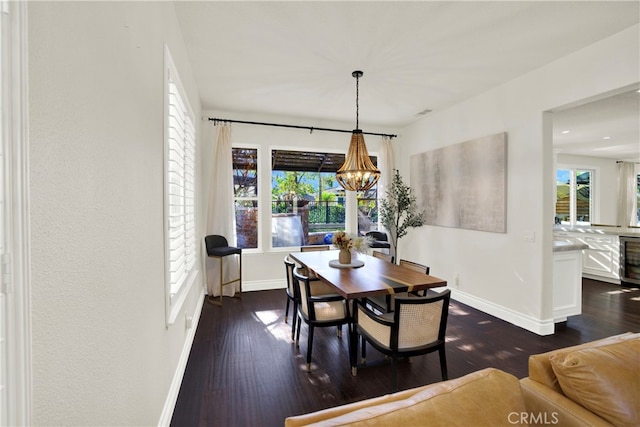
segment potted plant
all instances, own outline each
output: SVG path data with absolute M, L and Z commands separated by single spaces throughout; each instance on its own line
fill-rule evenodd
M 392 255 L 398 260 L 397 250 L 398 240 L 407 234 L 409 227 L 421 227 L 424 223 L 424 211 L 420 212 L 417 211 L 416 198 L 412 193 L 410 186 L 404 184 L 398 170 L 394 170 L 394 175 L 391 186 L 386 192 L 386 197 L 381 200 L 379 210 L 380 221 L 383 227 L 389 232 L 392 251 Z

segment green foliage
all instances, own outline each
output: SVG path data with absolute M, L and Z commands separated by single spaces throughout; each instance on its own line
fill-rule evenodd
M 394 170 L 395 172 L 391 186 L 386 192 L 386 197 L 380 201 L 379 214 L 381 223 L 390 234 L 390 240 L 396 260 L 398 259 L 397 252 L 397 248 L 398 240 L 407 234 L 409 227 L 419 227 L 424 225 L 424 212 L 417 212 L 416 198 L 411 192 L 411 188 L 403 182 L 398 170 Z
M 312 195 L 316 193 L 314 186 L 305 181 L 306 178 L 308 180 L 311 174 L 304 172 L 294 172 L 288 171 L 282 176 L 274 176 L 272 184 L 272 200 L 290 200 L 294 197 L 301 198 L 306 195 Z

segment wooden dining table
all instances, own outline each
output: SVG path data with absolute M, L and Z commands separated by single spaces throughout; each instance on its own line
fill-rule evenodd
M 431 288 L 442 287 L 448 285 L 445 280 L 396 265 L 375 257 L 359 253 L 354 255 L 354 264 L 358 263 L 355 259 L 365 264 L 359 267 L 334 267 L 338 256 L 338 250 L 320 251 L 296 252 L 290 253 L 290 257 L 298 263 L 314 273 L 319 279 L 334 288 L 336 292 L 351 303 L 347 304 L 351 318 L 353 314 L 353 300 L 379 295 L 391 295 L 396 293 L 426 290 Z M 349 348 L 350 360 L 353 376 L 357 373 L 356 361 L 357 357 L 357 336 L 354 323 L 349 321 Z

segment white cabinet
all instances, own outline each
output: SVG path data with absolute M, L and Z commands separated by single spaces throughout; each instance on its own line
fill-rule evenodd
M 591 274 L 596 276 L 619 280 L 619 240 L 618 236 L 610 235 L 602 235 L 600 236 L 583 236 L 582 241 L 590 247 L 584 251 L 583 264 L 583 273 Z
M 566 321 L 568 316 L 581 314 L 582 300 L 582 256 L 580 250 L 572 250 L 570 251 L 554 251 L 553 256 L 553 313 L 554 323 Z
M 582 270 L 583 276 L 618 284 L 620 283 L 619 270 L 619 238 L 617 235 L 567 231 L 554 231 L 554 240 L 559 240 L 574 243 L 585 243 L 590 248 L 583 250 Z

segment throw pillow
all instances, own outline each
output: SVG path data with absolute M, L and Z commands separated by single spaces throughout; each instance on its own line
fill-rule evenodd
M 620 426 L 640 426 L 640 339 L 635 339 L 606 346 L 583 349 L 568 353 L 564 353 L 552 356 L 550 360 L 553 370 L 557 377 L 563 393 L 570 399 L 611 423 Z

